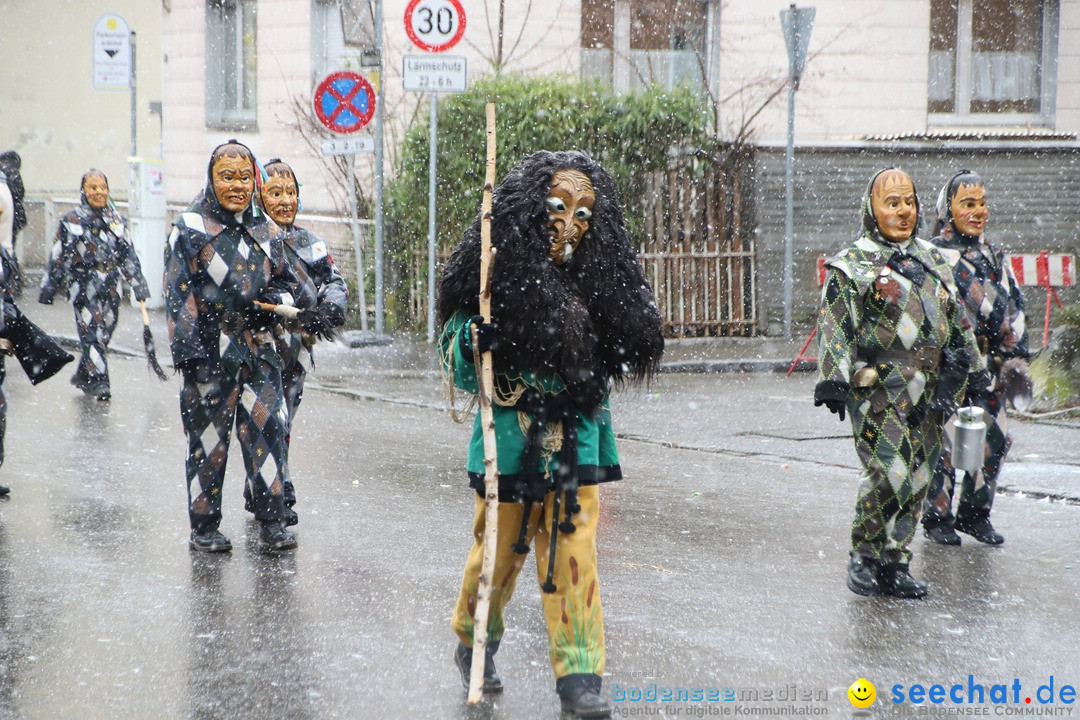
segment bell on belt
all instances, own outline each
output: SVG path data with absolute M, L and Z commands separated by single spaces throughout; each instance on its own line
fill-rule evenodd
M 984 410 L 979 407 L 962 407 L 957 410 L 955 426 L 955 439 L 952 452 L 952 463 L 955 469 L 973 473 L 981 469 L 985 461 L 985 440 L 987 427 L 984 419 Z

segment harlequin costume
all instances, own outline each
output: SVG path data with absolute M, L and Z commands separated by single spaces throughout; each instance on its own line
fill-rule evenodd
M 939 194 L 937 232 L 933 240 L 951 265 L 960 301 L 974 332 L 981 356 L 994 382 L 989 392 L 970 394 L 971 404 L 984 408 L 987 425 L 984 466 L 976 473 L 964 472 L 956 516 L 951 512 L 957 471 L 952 466 L 949 436 L 945 436 L 942 462 L 938 464 L 929 488 L 927 508 L 923 521 L 925 535 L 938 544 L 959 545 L 961 540 L 954 530 L 960 530 L 987 544 L 1001 544 L 1005 538 L 993 528 L 989 518 L 1001 467 L 1011 445 L 1005 410 L 1005 391 L 1002 381 L 1002 366 L 1009 361 L 1020 360 L 1023 369 L 1029 356 L 1026 322 L 1020 288 L 1002 252 L 987 240 L 984 227 L 988 212 L 984 182 L 978 175 L 962 169 L 948 181 Z
M 258 173 L 251 150 L 233 140 L 215 149 L 209 165 L 206 190 L 175 221 L 165 251 L 165 296 L 173 361 L 185 378 L 180 400 L 181 418 L 188 444 L 186 471 L 192 549 L 214 552 L 231 550 L 231 543 L 220 531 L 222 490 L 232 429 L 234 422 L 244 461 L 247 487 L 255 503 L 255 518 L 261 523 L 260 545 L 276 551 L 296 546 L 294 536 L 284 528 L 284 485 L 287 479 L 285 436 L 288 421 L 281 380 L 282 364 L 273 340 L 279 316 L 256 308 L 253 301 L 290 305 L 296 281 L 286 263 L 279 228 L 252 203 Z
M 8 249 L 0 246 L 0 467 L 4 460 L 4 445 L 7 421 L 7 400 L 3 388 L 6 377 L 4 356 L 10 354 L 15 356 L 26 373 L 29 380 L 35 385 L 54 375 L 67 363 L 75 359 L 50 337 L 28 319 L 17 306 L 14 299 L 17 288 L 12 257 Z M 9 494 L 8 486 L 0 484 L 0 496 Z
M 661 320 L 646 278 L 630 244 L 611 178 L 597 162 L 578 152 L 539 152 L 515 167 L 494 192 L 491 234 L 497 253 L 492 270 L 492 322 L 477 327 L 492 352 L 495 375 L 493 410 L 498 452 L 499 522 L 484 682 L 486 691 L 502 689 L 492 661 L 504 632 L 504 614 L 530 545 L 535 543 L 538 578 L 548 631 L 549 652 L 562 705 L 580 717 L 607 717 L 611 710 L 600 696 L 605 654 L 602 611 L 596 566 L 596 531 L 599 514 L 598 484 L 622 478 L 608 403 L 610 385 L 645 379 L 656 370 L 663 347 Z M 478 385 L 469 335 L 478 311 L 481 219 L 477 218 L 448 262 L 441 280 L 438 307 L 443 368 L 456 387 L 475 394 Z M 467 686 L 484 527 L 482 430 L 477 416 L 466 462 L 470 485 L 476 491 L 473 542 L 451 623 L 460 641 L 455 657 Z
M 303 309 L 298 320 L 277 325 L 276 343 L 283 367 L 282 374 L 288 421 L 285 440 L 286 462 L 291 444 L 291 426 L 302 398 L 306 374 L 314 366 L 314 346 L 319 338 L 331 339 L 335 329 L 345 323 L 348 294 L 346 283 L 337 270 L 326 242 L 310 231 L 295 225 L 295 216 L 299 209 L 299 184 L 291 167 L 276 157 L 267 162 L 264 168 L 267 178 L 262 189 L 262 204 L 267 213 L 284 232 L 282 239 L 286 260 L 297 280 L 293 293 L 295 306 Z M 291 472 L 283 487 L 287 526 L 299 521 L 296 512 L 292 509 L 297 500 Z M 248 509 L 254 509 L 249 496 Z
M 86 393 L 102 400 L 109 400 L 111 393 L 107 357 L 108 346 L 117 324 L 121 297 L 119 283 L 121 277 L 131 285 L 136 299 L 142 301 L 149 297 L 149 288 L 141 270 L 139 259 L 129 238 L 128 223 L 108 198 L 108 180 L 100 171 L 92 170 L 84 175 L 80 183 L 81 204 L 61 219 L 39 294 L 39 303 L 51 304 L 57 292 L 63 287 L 72 302 L 81 349 L 79 365 L 70 382 Z
M 862 595 L 889 594 L 904 597 L 923 597 L 927 588 L 910 577 L 911 543 L 932 472 L 940 457 L 943 414 L 947 417 L 964 395 L 969 370 L 978 368 L 974 339 L 957 302 L 951 271 L 939 249 L 918 237 L 918 198 L 908 175 L 891 168 L 877 173 L 868 185 L 862 208 L 863 231 L 853 245 L 828 261 L 819 317 L 819 380 L 815 390 L 815 405 L 825 404 L 842 419 L 850 412 L 856 451 L 862 468 L 852 529 L 848 587 Z

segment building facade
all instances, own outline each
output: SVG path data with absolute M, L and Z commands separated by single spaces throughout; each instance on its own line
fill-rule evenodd
M 871 169 L 887 164 L 909 165 L 927 205 L 956 165 L 987 172 L 1000 239 L 1019 249 L 1069 250 L 1080 214 L 1068 208 L 1054 211 L 1052 224 L 1035 222 L 1040 208 L 1056 208 L 1043 181 L 1056 176 L 1065 181 L 1080 125 L 1080 0 L 816 0 L 809 58 L 796 97 L 796 304 L 806 309 L 815 303 L 814 260 L 846 244 L 857 227 L 858 202 Z M 140 49 L 139 68 L 160 76 L 160 116 L 140 106 L 140 152 L 155 140 L 152 124 L 160 119 L 167 199 L 173 208 L 184 205 L 205 185 L 207 155 L 216 144 L 234 137 L 249 145 L 261 159 L 279 156 L 292 163 L 300 178 L 305 221 L 328 238 L 348 266 L 351 257 L 345 160 L 321 155 L 320 140 L 331 135 L 314 118 L 311 94 L 321 78 L 338 69 L 358 70 L 384 91 L 386 175 L 393 176 L 398 142 L 410 123 L 427 121 L 427 95 L 402 89 L 403 57 L 419 53 L 406 34 L 406 0 L 382 0 L 382 64 L 375 53 L 374 0 L 169 0 L 141 4 L 129 0 L 108 6 L 129 13 L 142 38 L 159 27 L 159 61 Z M 782 171 L 787 122 L 786 83 L 788 61 L 779 16 L 790 0 L 465 0 L 467 19 L 463 40 L 448 53 L 466 57 L 469 81 L 497 71 L 596 78 L 623 92 L 647 85 L 692 84 L 712 106 L 718 135 L 756 146 L 754 184 L 759 329 L 774 332 L 780 314 L 778 280 L 783 274 Z M 127 96 L 66 92 L 80 112 L 56 112 L 63 100 L 42 98 L 30 88 L 60 76 L 66 84 L 88 69 L 75 56 L 71 23 L 53 31 L 55 8 L 14 0 L 0 0 L 0 8 L 16 21 L 5 25 L 4 59 L 29 54 L 43 58 L 40 66 L 14 77 L 13 62 L 4 62 L 14 101 L 0 110 L 0 130 L 28 162 L 41 152 L 27 186 L 33 194 L 50 194 L 75 182 L 83 166 L 97 165 L 124 178 Z M 64 0 L 58 4 L 86 27 L 106 9 L 104 3 Z M 361 202 L 371 208 L 373 158 L 357 157 Z M 49 179 L 34 183 L 39 166 Z M 140 91 L 141 104 L 156 96 Z

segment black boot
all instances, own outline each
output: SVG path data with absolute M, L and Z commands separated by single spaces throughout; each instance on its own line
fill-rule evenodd
M 232 547 L 230 540 L 225 536 L 216 528 L 211 528 L 200 530 L 192 530 L 189 542 L 189 548 L 199 551 L 210 553 L 227 552 L 231 551 Z
M 485 645 L 485 659 L 482 688 L 484 693 L 500 693 L 503 689 L 503 683 L 498 675 L 494 664 L 493 657 L 498 648 L 498 643 Z M 454 655 L 454 661 L 459 670 L 464 687 L 468 689 L 470 685 L 472 658 L 472 649 L 459 642 Z
M 1004 543 L 1004 537 L 994 529 L 989 519 L 989 510 L 978 510 L 970 513 L 959 512 L 955 524 L 955 529 L 970 535 L 980 542 L 991 545 L 999 545 Z
M 90 380 L 83 370 L 81 366 L 80 366 L 70 379 L 71 384 L 80 390 L 86 391 L 89 388 Z
M 908 565 L 896 563 L 892 564 L 882 565 L 878 576 L 881 592 L 894 597 L 913 599 L 923 598 L 927 595 L 928 589 L 926 585 L 918 582 L 910 575 Z
M 865 596 L 879 595 L 881 591 L 878 580 L 879 563 L 873 559 L 852 554 L 850 558 L 847 579 L 847 586 L 854 593 Z
M 942 545 L 957 546 L 961 545 L 961 539 L 956 533 L 952 525 L 947 522 L 932 523 L 928 522 L 923 522 L 924 536 L 937 544 Z
M 295 537 L 292 533 L 285 529 L 282 521 L 264 521 L 261 528 L 259 540 L 260 547 L 265 550 L 278 551 L 295 548 L 297 544 Z
M 4 485 L 0 485 L 0 496 L 5 496 L 9 494 L 10 493 L 10 489 L 8 486 Z
M 594 674 L 572 674 L 557 679 L 556 690 L 560 698 L 563 712 L 572 712 L 574 718 L 611 718 L 610 704 L 601 697 L 601 678 Z

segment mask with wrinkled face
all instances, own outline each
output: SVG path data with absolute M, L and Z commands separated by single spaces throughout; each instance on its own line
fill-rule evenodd
M 910 239 L 915 232 L 918 215 L 918 206 L 913 183 L 910 177 L 902 171 L 890 169 L 881 173 L 874 181 L 871 192 L 871 207 L 882 237 L 887 241 L 898 243 Z
M 969 184 L 961 183 L 958 188 L 950 203 L 953 224 L 957 231 L 966 236 L 973 237 L 978 237 L 983 234 L 989 212 L 984 184 Z
M 552 178 L 550 189 L 545 202 L 548 214 L 548 229 L 551 242 L 549 256 L 556 264 L 561 265 L 570 259 L 579 246 L 588 230 L 595 199 L 595 193 L 591 180 L 584 174 L 575 170 L 564 169 L 556 172 Z

